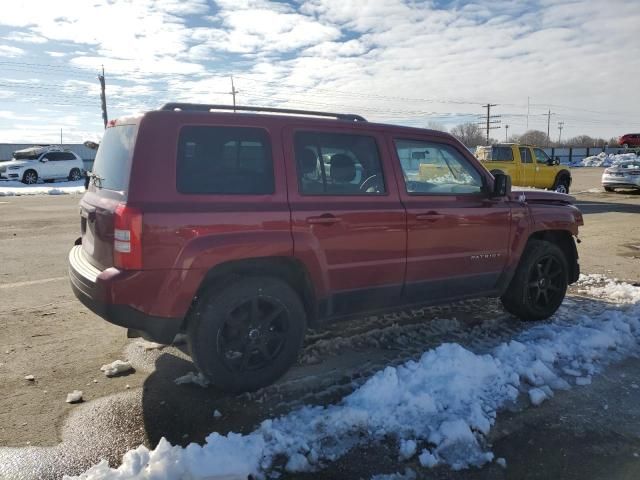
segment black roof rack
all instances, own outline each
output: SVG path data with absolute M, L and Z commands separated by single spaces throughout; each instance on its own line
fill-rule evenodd
M 204 112 L 209 112 L 213 110 L 227 110 L 236 111 L 261 112 L 291 114 L 327 117 L 356 122 L 366 122 L 366 119 L 359 115 L 355 114 L 350 114 L 323 112 L 306 110 L 290 109 L 286 109 L 267 107 L 235 106 L 228 105 L 208 104 L 182 103 L 171 102 L 162 106 L 161 110 L 201 111 Z

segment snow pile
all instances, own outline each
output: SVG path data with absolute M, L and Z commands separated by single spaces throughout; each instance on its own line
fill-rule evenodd
M 84 180 L 73 182 L 69 181 L 53 183 L 46 183 L 31 185 L 27 185 L 17 181 L 0 181 L 0 196 L 42 195 L 56 195 L 80 193 L 85 193 Z
M 640 303 L 640 288 L 636 286 L 626 283 L 621 283 L 600 274 L 581 275 L 577 284 L 580 291 L 585 293 L 591 296 L 608 300 L 618 303 L 627 304 L 633 304 Z
M 130 362 L 126 361 L 119 360 L 115 360 L 115 361 L 109 364 L 104 365 L 99 369 L 108 377 L 112 377 L 133 370 L 133 367 Z
M 66 403 L 78 403 L 82 401 L 83 399 L 83 392 L 78 390 L 74 390 L 74 391 L 68 394 L 67 395 L 66 399 Z
M 571 163 L 571 166 L 586 167 L 608 167 L 625 160 L 634 160 L 638 157 L 634 153 L 618 154 L 608 154 L 602 151 L 599 155 L 586 157 L 579 161 Z
M 283 460 L 288 472 L 311 471 L 337 459 L 354 447 L 368 442 L 394 438 L 398 440 L 398 456 L 406 458 L 417 454 L 421 465 L 429 468 L 443 463 L 455 469 L 479 466 L 494 459 L 487 447 L 485 437 L 495 422 L 497 411 L 524 394 L 536 405 L 553 396 L 553 390 L 570 388 L 566 375 L 588 379 L 608 363 L 640 352 L 640 292 L 631 295 L 629 286 L 606 282 L 593 277 L 582 277 L 580 287 L 600 288 L 603 295 L 609 298 L 623 291 L 626 302 L 597 310 L 566 309 L 548 323 L 537 324 L 485 354 L 473 353 L 456 344 L 445 344 L 424 353 L 420 359 L 380 371 L 338 404 L 327 406 L 306 406 L 279 418 L 265 420 L 251 434 L 209 434 L 204 445 L 193 443 L 184 448 L 172 446 L 163 438 L 153 452 L 142 446 L 125 454 L 121 467 L 113 471 L 104 460 L 79 477 L 83 479 L 136 479 L 169 478 L 209 479 L 235 476 L 245 478 L 250 474 L 261 478 Z

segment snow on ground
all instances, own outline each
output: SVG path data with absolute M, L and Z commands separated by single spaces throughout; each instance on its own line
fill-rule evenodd
M 571 166 L 578 167 L 608 167 L 618 163 L 624 160 L 635 160 L 637 157 L 635 153 L 617 154 L 608 154 L 602 151 L 599 155 L 586 157 L 579 161 L 572 163 Z
M 99 369 L 108 377 L 112 377 L 133 370 L 133 367 L 129 361 L 116 360 L 109 364 L 104 365 Z
M 70 181 L 47 183 L 41 183 L 33 185 L 27 185 L 17 181 L 0 181 L 0 196 L 40 195 L 56 195 L 78 193 L 84 193 L 84 180 L 74 182 Z
M 418 452 L 421 465 L 427 467 L 444 464 L 454 469 L 480 466 L 494 459 L 484 439 L 495 422 L 497 412 L 524 393 L 534 405 L 552 397 L 554 390 L 571 388 L 567 378 L 579 384 L 588 382 L 576 378 L 589 379 L 609 363 L 640 352 L 640 288 L 619 284 L 597 276 L 582 276 L 578 287 L 618 303 L 602 304 L 599 310 L 571 308 L 548 322 L 535 324 L 485 354 L 474 353 L 457 344 L 448 343 L 426 352 L 418 360 L 382 370 L 337 404 L 326 406 L 305 406 L 278 418 L 264 420 L 251 434 L 209 434 L 204 445 L 193 443 L 184 448 L 171 445 L 163 438 L 152 452 L 143 445 L 125 454 L 121 466 L 113 471 L 105 460 L 79 476 L 83 479 L 117 479 L 186 478 L 192 479 L 245 478 L 250 474 L 262 479 L 270 470 L 278 471 L 281 465 L 290 472 L 315 470 L 340 457 L 357 445 L 390 438 L 398 439 L 398 458 L 411 458 Z
M 82 401 L 83 399 L 83 392 L 78 390 L 74 390 L 74 391 L 68 394 L 67 395 L 66 399 L 66 403 L 78 403 Z

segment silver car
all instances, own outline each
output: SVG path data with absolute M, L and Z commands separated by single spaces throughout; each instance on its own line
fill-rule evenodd
M 640 156 L 636 160 L 624 160 L 604 170 L 602 177 L 602 184 L 605 191 L 610 192 L 614 191 L 617 188 L 629 188 L 640 189 Z

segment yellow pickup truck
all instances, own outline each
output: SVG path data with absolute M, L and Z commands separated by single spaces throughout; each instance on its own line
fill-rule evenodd
M 540 148 L 533 146 L 518 144 L 503 143 L 490 146 L 480 146 L 476 148 L 475 155 L 492 174 L 501 173 L 510 175 L 513 185 L 533 187 L 554 190 L 561 193 L 569 193 L 572 179 L 569 168 L 560 165 L 558 160 L 550 157 Z

